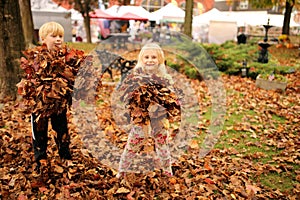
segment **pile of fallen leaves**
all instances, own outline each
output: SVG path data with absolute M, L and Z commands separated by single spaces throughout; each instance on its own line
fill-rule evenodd
M 158 118 L 166 116 L 170 121 L 180 120 L 180 103 L 179 98 L 174 91 L 170 90 L 170 80 L 156 75 L 156 74 L 149 75 L 145 75 L 137 76 L 131 73 L 126 79 L 123 84 L 121 88 L 125 95 L 121 97 L 122 101 L 128 102 L 127 106 L 130 112 L 131 119 L 133 123 L 138 124 L 150 124 L 150 117 Z M 161 106 L 152 106 L 156 104 Z M 151 117 L 149 113 L 152 113 Z
M 79 125 L 69 120 L 69 128 L 71 136 L 71 151 L 73 158 L 69 161 L 60 160 L 54 140 L 55 132 L 50 129 L 47 153 L 48 157 L 48 166 L 47 173 L 37 176 L 34 172 L 35 165 L 33 152 L 30 119 L 14 105 L 18 102 L 0 99 L 0 199 L 16 199 L 20 200 L 33 199 L 97 199 L 104 200 L 163 199 L 184 199 L 188 200 L 203 199 L 297 199 L 300 195 L 300 172 L 299 168 L 300 144 L 299 126 L 300 118 L 299 114 L 300 104 L 299 98 L 300 86 L 300 73 L 296 72 L 287 76 L 288 84 L 285 92 L 269 91 L 257 88 L 252 79 L 223 75 L 224 85 L 228 93 L 226 99 L 228 103 L 227 122 L 222 133 L 224 139 L 219 141 L 219 144 L 225 144 L 223 148 L 216 147 L 203 158 L 197 158 L 197 145 L 173 163 L 172 168 L 174 173 L 174 177 L 166 177 L 158 170 L 146 173 L 128 173 L 125 178 L 116 179 L 117 171 L 111 167 L 104 164 L 90 153 L 82 149 L 82 135 L 76 130 Z M 122 138 L 120 132 L 113 122 L 111 112 L 110 98 L 114 88 L 110 85 L 104 85 L 101 89 L 101 98 L 98 105 L 99 121 L 110 125 L 109 133 L 116 138 L 117 142 L 126 141 L 127 137 Z M 202 81 L 179 78 L 175 80 L 179 84 L 188 81 L 197 93 L 202 116 L 208 112 L 211 104 L 208 89 Z M 289 189 L 273 188 L 263 182 L 263 177 L 269 177 L 272 182 L 283 185 L 290 183 Z M 199 122 L 200 126 L 199 134 L 205 131 L 210 122 L 203 117 Z M 240 120 L 230 122 L 229 118 L 234 115 L 242 116 Z M 112 150 L 98 143 L 99 148 L 102 152 Z M 232 130 L 236 131 L 234 137 L 225 139 Z M 90 143 L 97 142 L 97 137 L 90 137 Z M 239 144 L 247 142 L 243 149 L 239 149 Z M 279 123 L 277 117 L 283 118 L 283 122 Z M 72 115 L 68 115 L 68 119 L 72 120 Z M 253 152 L 247 149 L 257 149 Z
M 22 57 L 20 66 L 24 71 L 23 77 L 17 85 L 19 94 L 23 97 L 23 101 L 22 105 L 25 113 L 36 113 L 40 116 L 47 117 L 54 113 L 59 113 L 67 108 L 71 101 L 74 81 L 80 66 L 83 62 L 85 58 L 83 51 L 69 48 L 65 45 L 60 49 L 49 51 L 46 45 L 42 45 L 24 51 L 23 53 L 25 57 Z

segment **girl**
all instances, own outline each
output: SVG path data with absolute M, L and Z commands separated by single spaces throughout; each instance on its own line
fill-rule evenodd
M 119 165 L 119 172 L 117 175 L 118 178 L 123 176 L 132 163 L 133 160 L 138 152 L 146 141 L 148 133 L 154 138 L 157 159 L 165 175 L 171 176 L 173 175 L 171 167 L 171 158 L 168 146 L 168 139 L 169 133 L 168 128 L 168 120 L 166 117 L 168 111 L 161 105 L 154 101 L 151 101 L 144 110 L 142 108 L 146 103 L 142 101 L 130 101 L 135 104 L 135 108 L 140 108 L 143 112 L 146 110 L 150 120 L 138 120 L 138 123 L 131 114 L 131 122 L 134 124 L 130 131 L 126 145 L 121 157 Z M 165 64 L 164 65 L 165 59 L 164 54 L 160 46 L 154 43 L 148 43 L 141 50 L 138 57 L 138 62 L 136 66 L 133 70 L 133 75 L 137 79 L 141 79 L 141 77 L 159 77 L 165 79 L 164 83 L 172 83 L 171 76 L 167 74 Z M 136 83 L 132 77 L 128 76 L 129 81 Z

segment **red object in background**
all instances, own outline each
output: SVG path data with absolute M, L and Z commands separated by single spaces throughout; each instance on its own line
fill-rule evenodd
M 106 13 L 100 9 L 96 9 L 95 11 L 90 12 L 90 18 L 95 18 L 104 19 L 115 20 L 118 18 L 116 17 Z
M 128 12 L 119 17 L 120 20 L 135 20 L 144 21 L 148 21 L 148 18 L 145 18 L 135 14 Z
M 108 14 L 100 9 L 96 9 L 95 11 L 90 12 L 90 16 L 91 18 L 95 18 L 111 20 L 133 20 L 148 21 L 148 18 L 145 18 L 130 12 L 128 12 L 120 16 L 116 16 Z
M 72 9 L 74 7 L 72 3 L 71 5 L 68 0 L 52 0 L 53 2 L 64 8 L 68 10 Z

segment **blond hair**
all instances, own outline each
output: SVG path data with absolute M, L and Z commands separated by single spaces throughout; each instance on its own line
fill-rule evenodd
M 164 76 L 166 74 L 165 59 L 164 53 L 160 46 L 158 44 L 154 43 L 146 43 L 142 48 L 138 56 L 138 61 L 136 66 L 135 69 L 139 69 L 140 67 L 144 72 L 144 67 L 142 61 L 142 59 L 145 53 L 145 51 L 150 50 L 155 51 L 157 53 L 158 63 L 159 61 L 158 71 L 160 75 Z
M 63 26 L 56 22 L 48 22 L 44 24 L 40 27 L 39 32 L 39 36 L 41 39 L 42 40 L 46 38 L 47 36 L 47 35 L 51 34 L 64 36 L 64 30 Z

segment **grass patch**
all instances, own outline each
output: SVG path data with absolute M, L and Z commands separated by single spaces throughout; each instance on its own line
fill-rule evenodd
M 239 127 L 243 125 L 243 122 L 247 122 L 247 119 L 255 118 L 259 114 L 254 110 L 249 110 L 239 109 L 238 103 L 232 102 L 228 108 L 231 114 L 228 114 L 226 117 L 225 125 L 221 136 L 214 148 L 219 149 L 227 149 L 231 148 L 235 149 L 239 153 L 231 155 L 232 158 L 247 158 L 252 160 L 253 164 L 259 165 L 260 164 L 269 164 L 277 167 L 281 165 L 291 167 L 293 168 L 293 172 L 289 171 L 287 172 L 283 171 L 279 173 L 271 171 L 271 172 L 262 174 L 254 180 L 262 183 L 261 184 L 267 187 L 280 190 L 281 192 L 288 191 L 292 189 L 296 183 L 296 177 L 295 170 L 299 170 L 300 166 L 296 164 L 284 163 L 279 163 L 275 160 L 272 159 L 275 157 L 280 157 L 284 149 L 279 149 L 274 146 L 270 146 L 261 141 L 261 134 L 264 132 L 249 131 L 245 129 L 247 131 L 240 130 Z M 272 114 L 272 121 L 276 126 L 285 123 L 286 121 L 285 117 L 274 114 Z M 234 96 L 238 98 L 244 98 L 242 93 L 235 91 L 227 91 L 228 96 Z M 211 113 L 207 111 L 204 115 L 204 119 L 209 119 Z M 250 125 L 258 125 L 261 123 L 259 121 L 253 120 Z
M 208 107 L 206 112 L 202 115 L 203 118 L 207 120 L 210 120 L 212 115 L 211 113 L 212 109 L 211 107 Z
M 84 43 L 82 42 L 78 43 L 80 42 L 76 43 L 68 42 L 66 44 L 70 47 L 77 49 L 82 50 L 86 53 L 90 53 L 91 51 L 95 49 L 98 44 L 92 43 Z
M 285 191 L 289 190 L 293 188 L 293 184 L 295 184 L 295 182 L 290 180 L 294 179 L 293 178 L 293 175 L 287 172 L 278 173 L 274 172 L 266 174 L 260 176 L 260 182 L 264 185 L 273 189 L 280 189 L 281 191 Z
M 273 114 L 272 117 L 272 119 L 276 121 L 278 123 L 284 123 L 286 120 L 284 117 Z

